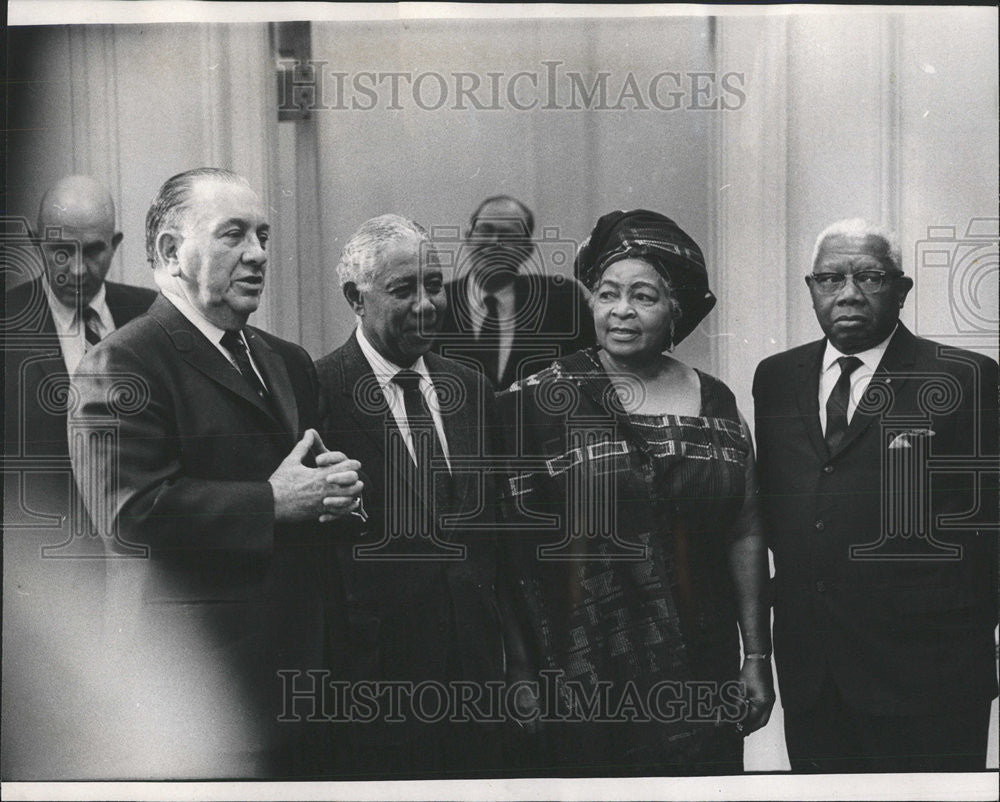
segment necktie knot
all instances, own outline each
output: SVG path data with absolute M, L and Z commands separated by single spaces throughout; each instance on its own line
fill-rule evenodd
M 483 298 L 483 305 L 485 313 L 482 324 L 481 333 L 485 333 L 496 334 L 499 330 L 499 302 L 496 296 L 491 294 L 486 294 Z
M 404 394 L 419 393 L 421 376 L 415 371 L 407 369 L 399 371 L 393 378 L 393 381 L 403 390 Z
M 863 361 L 859 358 L 855 356 L 843 356 L 836 359 L 841 369 L 841 376 L 849 376 L 859 367 L 863 364 Z
M 225 331 L 220 341 L 221 345 L 234 355 L 238 351 L 243 350 L 243 344 L 239 331 Z
M 220 344 L 231 354 L 235 362 L 236 368 L 246 381 L 257 396 L 264 401 L 269 397 L 266 389 L 253 367 L 248 350 L 239 330 L 232 330 L 224 333 L 220 340 Z

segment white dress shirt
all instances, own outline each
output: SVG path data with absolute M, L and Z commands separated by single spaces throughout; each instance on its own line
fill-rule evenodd
M 412 458 L 416 463 L 416 455 L 406 413 L 402 388 L 396 382 L 392 381 L 396 374 L 405 369 L 389 361 L 378 352 L 366 337 L 359 324 L 356 334 L 360 347 L 372 370 L 386 399 L 389 408 L 402 435 Z M 429 408 L 447 465 L 451 472 L 450 454 L 443 424 L 438 397 L 422 356 L 409 369 L 420 375 L 419 388 Z
M 503 374 L 511 353 L 515 334 L 516 302 L 515 283 L 511 282 L 491 294 L 496 298 L 499 330 L 499 350 L 497 366 L 497 377 L 489 377 L 494 380 Z M 480 334 L 487 312 L 484 300 L 486 293 L 473 276 L 467 283 L 468 307 L 471 311 L 471 324 L 476 337 Z
M 888 337 L 876 346 L 867 350 L 853 355 L 861 360 L 862 364 L 855 369 L 851 375 L 851 386 L 846 417 L 849 425 L 858 404 L 868 386 L 875 371 L 880 363 L 896 329 L 895 327 Z M 826 430 L 826 404 L 841 374 L 841 368 L 836 359 L 847 355 L 841 353 L 828 339 L 821 366 L 819 389 L 819 412 L 821 427 L 825 436 Z
M 239 368 L 231 352 L 220 342 L 226 331 L 205 318 L 182 294 L 166 290 L 162 290 L 164 295 L 178 310 L 185 317 L 205 336 L 238 372 Z M 255 362 L 242 331 L 240 331 L 240 337 L 243 341 L 252 367 L 265 389 L 270 390 Z
M 47 279 L 43 277 L 42 283 L 54 322 L 67 372 L 73 375 L 89 346 L 85 338 L 86 328 L 83 321 L 77 319 L 77 308 L 65 306 L 55 295 Z M 98 315 L 96 329 L 102 339 L 115 330 L 116 326 L 106 301 L 106 288 L 103 282 L 89 305 Z

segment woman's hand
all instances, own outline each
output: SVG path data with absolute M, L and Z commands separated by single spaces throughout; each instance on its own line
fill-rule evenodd
M 765 726 L 769 719 L 775 700 L 771 663 L 770 659 L 748 659 L 743 662 L 740 674 L 740 680 L 744 688 L 744 698 L 747 704 L 747 713 L 741 722 L 737 725 L 737 729 L 745 736 Z

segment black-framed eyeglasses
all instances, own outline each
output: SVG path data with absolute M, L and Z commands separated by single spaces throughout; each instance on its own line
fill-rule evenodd
M 829 272 L 808 274 L 805 278 L 809 284 L 820 293 L 826 295 L 838 294 L 845 286 L 849 277 L 861 292 L 867 295 L 880 293 L 886 289 L 891 281 L 903 274 L 876 270 L 867 270 L 851 274 Z

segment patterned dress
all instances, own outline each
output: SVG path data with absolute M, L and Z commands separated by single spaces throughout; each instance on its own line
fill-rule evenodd
M 581 775 L 739 773 L 742 769 L 742 739 L 733 726 L 743 713 L 738 699 L 739 647 L 736 602 L 726 553 L 733 533 L 748 525 L 743 511 L 752 459 L 750 441 L 728 387 L 701 372 L 701 416 L 626 414 L 594 348 L 571 355 L 498 395 L 511 459 L 504 491 L 509 529 L 503 538 L 505 567 L 517 621 L 526 636 L 532 671 L 540 673 L 539 769 Z

